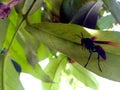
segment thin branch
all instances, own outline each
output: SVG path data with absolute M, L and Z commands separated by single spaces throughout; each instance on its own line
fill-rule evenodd
M 32 8 L 36 1 L 37 0 L 34 0 L 34 1 L 30 7 L 25 15 L 23 15 L 23 17 L 19 24 L 18 25 L 14 34 L 11 40 L 6 53 L 5 54 L 3 60 L 4 60 L 2 64 L 3 65 L 2 72 L 2 89 L 5 90 L 5 85 L 4 87 L 5 83 L 5 74 L 4 76 L 6 68 L 7 58 L 9 54 L 9 52 L 11 48 L 15 38 L 18 32 L 21 28 L 24 23 L 24 22 L 28 16 L 30 11 L 31 11 Z

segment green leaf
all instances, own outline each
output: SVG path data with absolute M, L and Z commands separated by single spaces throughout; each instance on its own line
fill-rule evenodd
M 51 60 L 50 61 L 46 68 L 45 67 L 45 72 L 49 74 L 49 76 L 53 79 L 54 83 L 48 83 L 42 82 L 42 86 L 43 90 L 58 90 L 59 88 L 59 84 L 62 70 L 65 68 L 67 62 L 66 57 L 67 56 L 65 56 L 61 54 L 62 55 L 60 55 L 56 58 L 54 58 Z
M 118 1 L 114 0 L 102 0 L 107 7 L 115 18 L 120 24 L 120 15 L 119 17 L 120 13 L 119 10 L 120 12 L 120 3 Z
M 36 23 L 41 22 L 42 10 L 38 9 L 36 12 L 31 15 L 29 15 L 29 19 L 30 23 Z
M 50 54 L 50 51 L 48 47 L 41 43 L 41 44 L 38 50 L 38 56 L 39 60 L 43 60 L 47 58 Z
M 29 9 L 34 1 L 35 0 L 26 0 L 23 7 L 22 12 L 23 15 L 26 14 Z
M 9 20 L 7 19 L 0 19 L 0 29 L 1 27 L 0 32 L 0 49 L 1 49 L 4 43 L 4 41 L 6 37 L 7 29 L 9 24 Z
M 63 0 L 45 0 L 45 2 L 49 11 L 50 11 L 56 15 L 59 15 L 59 11 L 61 6 L 61 4 Z
M 43 4 L 43 0 L 36 0 L 32 8 L 33 9 L 31 9 L 29 14 L 31 15 L 32 14 L 37 10 L 39 10 L 39 9 L 42 5 Z
M 24 48 L 27 59 L 30 64 L 34 67 L 35 67 L 35 66 L 38 62 L 39 61 L 37 57 L 37 50 L 39 46 L 39 42 L 38 44 L 37 42 L 30 34 L 29 36 L 29 32 L 28 34 L 25 30 L 21 30 L 21 32 L 19 32 L 17 38 L 23 48 Z
M 70 65 L 72 64 L 69 65 L 71 73 L 79 80 L 85 84 L 87 86 L 93 89 L 94 90 L 98 90 L 99 88 L 98 87 L 98 83 L 95 77 L 89 72 L 85 70 L 82 66 L 77 63 L 73 63 L 75 64 Z
M 26 0 L 21 13 L 22 12 L 23 14 L 26 14 L 27 12 L 30 9 L 29 15 L 33 14 L 38 9 L 41 7 L 43 0 Z M 30 9 L 31 8 L 31 9 Z
M 105 62 L 102 58 L 100 58 L 100 62 L 102 70 L 102 72 L 99 71 L 98 66 L 97 53 L 93 53 L 91 60 L 88 65 L 87 68 L 91 71 L 103 77 L 107 77 L 106 78 L 118 81 L 120 81 L 119 75 L 120 77 L 119 69 L 120 65 L 119 67 L 120 59 L 119 61 L 120 53 L 120 46 L 119 41 L 120 43 L 119 35 L 120 37 L 120 32 L 110 31 L 90 30 L 92 29 L 90 29 L 81 27 L 81 26 L 70 24 L 52 23 L 38 23 L 40 24 L 35 24 L 27 27 L 27 29 L 38 41 L 42 42 L 49 47 L 57 50 L 69 56 L 75 60 L 80 64 L 84 66 L 86 64 L 88 57 L 89 53 L 90 52 L 82 48 L 83 46 L 80 45 L 80 41 L 82 40 L 75 35 L 77 34 L 81 35 L 82 32 L 85 37 L 91 38 L 91 36 L 95 36 L 98 38 L 95 40 L 99 40 L 103 41 L 103 40 L 107 41 L 111 41 L 118 42 L 118 47 L 114 47 L 109 45 L 101 45 L 104 49 L 107 55 L 107 58 Z
M 12 9 L 11 14 L 10 12 L 9 18 L 10 22 L 8 26 L 6 36 L 5 34 L 6 39 L 5 37 L 4 47 L 7 48 L 8 47 L 13 35 L 14 35 L 16 28 L 16 27 L 18 23 L 18 15 L 15 11 L 15 9 Z
M 28 63 L 27 58 L 28 57 L 29 57 L 28 55 L 26 58 L 26 52 L 25 54 L 24 48 L 23 48 L 25 43 L 21 43 L 24 45 L 22 47 L 20 43 L 20 42 L 17 41 L 17 39 L 15 39 L 12 47 L 11 48 L 10 52 L 12 59 L 13 59 L 17 62 L 18 62 L 22 69 L 22 72 L 28 73 L 41 80 L 47 82 L 52 82 L 51 78 L 45 73 L 39 64 L 36 64 L 34 68 L 31 64 L 30 66 L 30 63 Z M 23 36 L 25 34 L 24 32 Z M 33 51 L 32 51 L 30 52 L 35 52 Z M 35 58 L 31 59 L 34 60 L 34 59 Z M 25 37 L 24 39 L 26 39 Z M 29 53 L 27 54 L 29 55 Z M 31 45 L 32 47 L 32 44 Z
M 102 17 L 102 18 L 98 20 L 97 25 L 99 28 L 103 30 L 103 29 L 107 29 L 110 28 L 115 21 L 114 17 L 111 15 L 106 15 L 108 16 Z M 103 24 L 103 22 L 104 22 L 104 23 Z
M 10 22 L 10 23 L 14 25 L 11 26 L 16 28 L 16 27 L 18 23 L 18 19 L 19 21 L 18 16 L 18 14 L 17 14 L 15 9 L 13 8 L 9 16 Z M 14 30 L 14 29 L 13 28 L 13 30 Z
M 29 52 L 28 48 L 29 48 L 28 46 L 32 47 L 32 52 L 36 50 L 36 52 L 37 52 L 37 48 L 36 48 L 38 44 L 35 43 L 34 38 L 31 38 L 31 36 L 25 32 L 23 29 L 22 32 L 18 32 L 17 36 L 17 38 L 18 36 L 20 40 L 18 42 L 18 38 L 17 39 L 15 38 L 9 53 L 11 55 L 11 59 L 13 59 L 18 63 L 19 63 L 22 69 L 22 72 L 28 73 L 41 80 L 48 82 L 52 82 L 51 78 L 47 75 L 39 65 L 35 65 L 37 66 L 33 68 L 28 62 L 26 57 L 26 53 L 25 50 L 27 49 Z M 6 50 L 9 45 L 12 37 L 15 31 L 15 23 L 12 23 L 14 19 L 15 19 L 16 22 L 16 18 L 11 17 L 11 23 L 9 24 L 7 33 L 6 38 L 4 44 L 4 48 L 5 46 Z M 27 54 L 29 58 L 29 53 L 27 53 Z M 21 38 L 22 36 L 23 36 L 22 41 Z M 29 45 L 25 43 L 27 43 L 31 44 Z M 29 40 L 26 42 L 25 41 L 25 40 Z M 34 60 L 33 58 L 31 61 Z M 25 34 L 26 36 L 26 37 L 24 36 Z M 37 45 L 36 46 L 36 47 L 33 46 Z M 20 38 L 19 36 L 20 34 Z M 3 39 L 2 37 L 1 39 Z M 37 53 L 36 54 L 37 57 Z M 20 41 L 21 39 L 21 42 Z
M 0 55 L 0 76 L 1 74 L 0 79 L 0 90 L 16 90 L 17 87 L 17 90 L 24 90 L 21 83 L 19 79 L 19 75 L 20 75 L 15 69 L 11 61 L 11 57 L 7 57 L 6 60 L 3 55 Z

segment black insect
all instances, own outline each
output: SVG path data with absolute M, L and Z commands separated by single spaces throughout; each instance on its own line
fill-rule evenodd
M 78 35 L 75 36 L 79 36 L 77 37 L 81 38 L 81 45 L 85 47 L 87 48 L 85 49 L 88 49 L 90 54 L 88 58 L 88 60 L 84 67 L 88 67 L 87 66 L 89 62 L 93 52 L 97 52 L 98 56 L 97 58 L 98 60 L 98 66 L 100 71 L 102 72 L 102 70 L 100 66 L 100 55 L 105 61 L 106 59 L 106 54 L 104 50 L 101 46 L 97 45 L 94 44 L 94 43 L 107 44 L 114 46 L 120 47 L 120 45 L 118 43 L 107 41 L 93 41 L 97 38 L 96 37 L 88 38 L 84 38 L 82 33 L 81 32 L 82 37 L 81 37 Z

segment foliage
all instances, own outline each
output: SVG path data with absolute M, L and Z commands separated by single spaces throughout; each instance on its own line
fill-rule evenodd
M 83 83 L 87 86 L 95 90 L 99 90 L 99 83 L 90 71 L 105 78 L 117 81 L 120 81 L 119 63 L 120 63 L 119 56 L 120 58 L 120 39 L 119 41 L 120 32 L 112 31 L 107 30 L 115 24 L 120 22 L 119 17 L 119 12 L 115 11 L 120 9 L 119 3 L 113 0 L 109 2 L 108 0 L 103 0 L 103 2 L 100 0 L 41 0 L 22 0 L 20 3 L 19 0 L 11 0 L 6 4 L 4 5 L 1 0 L 2 5 L 6 7 L 2 8 L 1 7 L 1 11 L 4 12 L 5 8 L 9 8 L 10 12 L 4 14 L 6 15 L 0 14 L 1 19 L 0 20 L 0 28 L 1 26 L 0 33 L 0 72 L 1 76 L 0 77 L 0 90 L 17 90 L 24 90 L 19 78 L 21 72 L 28 73 L 32 75 L 42 81 L 43 90 L 59 90 L 62 76 L 62 73 L 64 73 L 69 76 L 69 75 L 73 75 L 77 80 Z M 109 45 L 101 45 L 104 49 L 106 53 L 107 57 L 106 61 L 100 58 L 100 64 L 102 68 L 102 72 L 99 71 L 97 61 L 97 53 L 93 53 L 91 60 L 86 68 L 83 68 L 88 59 L 89 51 L 81 45 L 81 39 L 75 35 L 79 35 L 81 38 L 81 32 L 85 37 L 90 38 L 96 35 L 97 40 L 104 41 L 102 40 L 108 41 L 115 42 L 114 47 Z M 46 59 L 50 60 L 45 69 L 43 69 L 38 63 Z M 108 12 L 109 9 L 112 14 L 104 16 L 104 12 Z M 12 8 L 8 5 L 13 1 Z M 74 60 L 74 63 L 70 63 L 70 60 Z M 70 58 L 68 61 L 68 57 Z

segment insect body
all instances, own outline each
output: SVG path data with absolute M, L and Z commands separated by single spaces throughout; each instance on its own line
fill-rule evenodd
M 100 55 L 105 61 L 106 57 L 106 54 L 104 50 L 101 46 L 97 45 L 94 44 L 94 38 L 83 38 L 83 36 L 82 34 L 81 45 L 82 45 L 86 47 L 86 49 L 88 49 L 90 54 L 88 58 L 88 60 L 86 64 L 85 63 L 85 68 L 87 66 L 91 57 L 93 52 L 97 52 L 98 54 L 98 66 L 100 71 L 102 72 L 102 70 L 100 66 Z
M 106 54 L 104 50 L 101 46 L 93 44 L 95 43 L 106 44 L 118 47 L 120 47 L 120 44 L 118 43 L 107 41 L 95 41 L 96 38 L 95 37 L 89 38 L 84 38 L 82 33 L 81 32 L 82 37 L 81 37 L 78 35 L 75 36 L 79 36 L 77 37 L 81 38 L 81 45 L 85 47 L 86 47 L 86 50 L 87 48 L 90 54 L 88 58 L 88 60 L 84 67 L 88 67 L 87 66 L 92 55 L 92 53 L 97 52 L 98 56 L 97 58 L 98 60 L 98 66 L 100 71 L 102 72 L 102 70 L 100 66 L 100 57 L 102 57 L 105 61 L 106 59 Z

